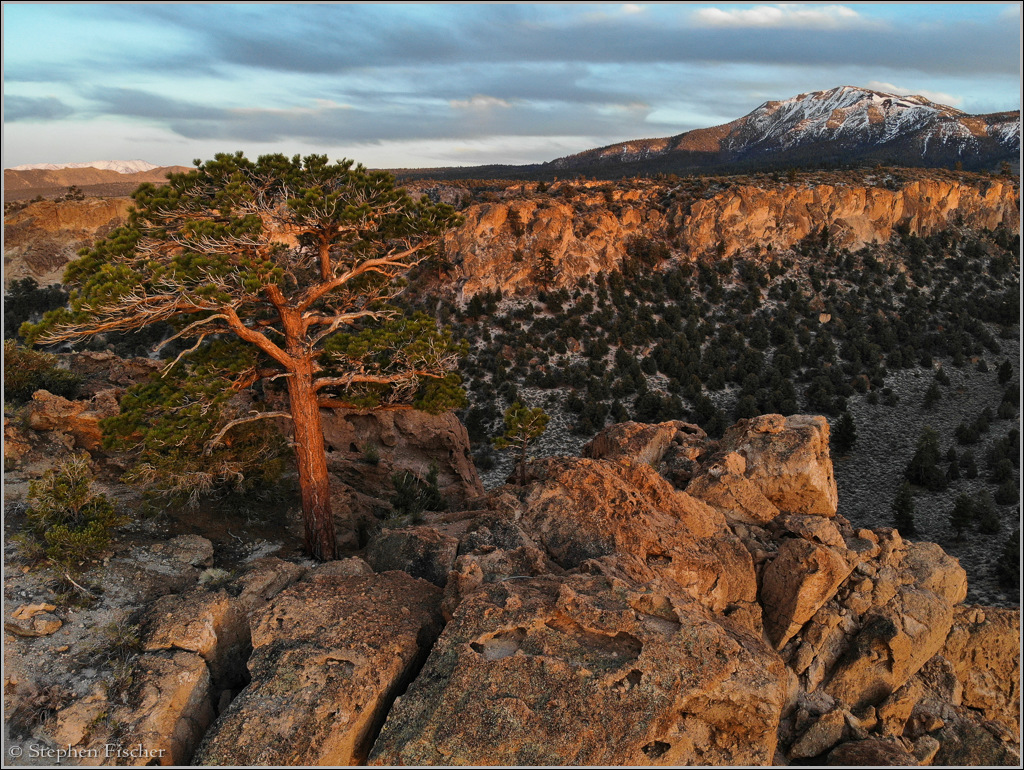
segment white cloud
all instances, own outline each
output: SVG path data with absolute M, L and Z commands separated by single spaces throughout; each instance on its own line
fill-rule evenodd
M 963 103 L 963 98 L 947 93 L 924 89 L 909 89 L 886 82 L 876 81 L 869 81 L 864 87 L 874 90 L 903 96 L 912 95 L 918 95 L 937 103 L 956 107 Z
M 452 108 L 459 109 L 486 110 L 494 108 L 507 108 L 512 106 L 510 102 L 500 98 L 483 95 L 475 95 L 467 100 L 450 100 L 449 104 Z
M 622 5 L 621 10 L 623 14 L 631 15 L 645 12 L 646 8 L 642 5 L 633 3 L 629 3 Z
M 771 5 L 764 5 L 732 10 L 724 10 L 717 8 L 708 8 L 695 11 L 691 17 L 698 25 L 719 27 L 802 28 L 833 29 L 870 26 L 875 24 L 850 8 L 842 5 L 814 6 L 790 3 Z

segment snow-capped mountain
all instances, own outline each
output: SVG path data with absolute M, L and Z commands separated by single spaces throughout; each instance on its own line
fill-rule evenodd
M 567 169 L 618 163 L 651 164 L 659 167 L 738 167 L 761 164 L 839 163 L 881 161 L 902 165 L 951 166 L 958 162 L 968 169 L 989 168 L 1017 156 L 1020 148 L 1020 111 L 973 115 L 919 96 L 904 96 L 844 85 L 830 90 L 801 94 L 786 100 L 765 102 L 746 116 L 718 127 L 698 130 L 663 139 L 635 140 L 555 160 L 551 165 Z
M 8 170 L 20 171 L 27 170 L 55 170 L 71 168 L 94 168 L 113 171 L 124 174 L 129 174 L 150 171 L 161 166 L 141 160 L 103 160 L 99 161 L 55 164 L 50 163 L 38 164 L 27 164 L 14 167 Z

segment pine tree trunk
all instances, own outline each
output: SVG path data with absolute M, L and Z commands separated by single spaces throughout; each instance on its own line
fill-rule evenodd
M 321 561 L 333 560 L 336 556 L 336 537 L 329 492 L 329 482 L 323 433 L 317 395 L 312 386 L 312 377 L 296 374 L 288 378 L 290 405 L 294 428 L 295 448 L 302 502 L 304 525 L 304 548 L 314 558 Z

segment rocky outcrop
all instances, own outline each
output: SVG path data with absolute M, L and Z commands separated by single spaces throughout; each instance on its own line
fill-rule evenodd
M 73 440 L 72 445 L 90 451 L 99 450 L 102 439 L 102 432 L 99 426 L 100 420 L 119 413 L 119 406 L 116 391 L 108 390 L 98 393 L 88 401 L 72 401 L 44 390 L 39 390 L 33 394 L 28 417 L 28 426 L 37 431 L 58 431 L 69 435 Z
M 89 695 L 59 709 L 55 734 L 72 746 L 107 740 L 112 724 L 129 726 L 182 763 L 188 760 L 214 712 L 219 714 L 192 761 L 207 764 L 255 764 L 518 765 L 1019 764 L 1019 611 L 965 606 L 965 571 L 936 544 L 905 541 L 897 531 L 857 529 L 836 511 L 827 426 L 821 418 L 768 415 L 737 423 L 719 443 L 680 424 L 614 426 L 592 443 L 585 458 L 549 458 L 528 463 L 523 485 L 506 485 L 483 498 L 480 510 L 428 514 L 425 523 L 380 530 L 363 555 L 311 567 L 274 558 L 258 559 L 222 590 L 193 588 L 198 571 L 213 562 L 210 542 L 192 536 L 151 547 L 133 557 L 167 573 L 177 595 L 163 597 L 148 588 L 143 652 L 134 660 L 132 687 L 121 696 Z M 677 472 L 682 458 L 689 464 L 681 490 L 658 471 Z M 41 603 L 19 609 L 21 620 L 50 612 Z M 46 644 L 49 637 L 13 637 L 17 645 Z
M 699 606 L 652 593 L 632 583 L 604 577 L 576 576 L 562 578 L 544 577 L 490 585 L 463 601 L 436 645 L 427 666 L 393 710 L 371 754 L 372 765 L 648 765 L 771 764 L 776 744 L 776 728 L 786 696 L 782 663 L 763 642 L 750 632 L 714 622 Z
M 133 661 L 131 677 L 115 682 L 115 688 L 125 687 L 123 692 L 96 693 L 61 710 L 56 715 L 55 736 L 65 750 L 74 748 L 84 765 L 187 765 L 204 733 L 214 718 L 209 670 L 201 656 L 181 650 L 145 654 Z
M 707 435 L 699 426 L 681 421 L 669 421 L 654 425 L 629 422 L 616 424 L 603 430 L 581 449 L 581 456 L 595 459 L 616 460 L 627 459 L 635 463 L 643 463 L 658 468 L 670 447 L 705 443 Z
M 41 286 L 61 282 L 64 269 L 68 262 L 76 258 L 78 249 L 91 246 L 94 242 L 125 222 L 132 200 L 125 198 L 91 198 L 79 201 L 42 201 L 31 204 L 5 218 L 4 241 L 4 278 L 5 288 L 13 281 L 28 277 L 34 278 Z
M 579 568 L 587 560 L 615 557 L 623 571 L 635 580 L 647 582 L 657 577 L 670 581 L 697 602 L 717 612 L 737 603 L 752 603 L 756 597 L 756 580 L 749 553 L 726 525 L 725 518 L 704 503 L 676 490 L 649 465 L 584 459 L 558 458 L 534 461 L 529 468 L 530 483 L 524 491 L 522 501 L 513 514 L 520 527 L 563 569 Z
M 889 189 L 880 178 L 831 179 L 828 183 L 812 182 L 758 185 L 743 183 L 676 198 L 674 188 L 636 181 L 627 189 L 585 182 L 573 189 L 563 182 L 552 186 L 547 196 L 532 192 L 521 198 L 475 204 L 463 211 L 464 223 L 448 235 L 445 249 L 457 268 L 456 275 L 464 300 L 480 292 L 500 290 L 506 295 L 536 291 L 537 286 L 574 286 L 580 278 L 620 268 L 632 238 L 644 238 L 673 246 L 676 257 L 687 258 L 757 253 L 769 248 L 776 253 L 796 246 L 804 239 L 827 229 L 831 245 L 854 250 L 871 243 L 885 243 L 899 230 L 923 236 L 963 223 L 992 230 L 1001 225 L 1016 233 L 1020 226 L 1018 193 L 1009 181 L 987 178 L 962 180 L 941 173 L 908 179 Z
M 285 765 L 350 765 L 363 761 L 394 697 L 413 675 L 440 629 L 438 588 L 399 571 L 370 576 L 322 576 L 314 581 L 297 583 L 278 594 L 252 621 L 253 656 L 248 660 L 252 681 L 223 713 L 207 735 L 194 761 L 198 764 Z
M 727 431 L 721 442 L 722 451 L 733 451 L 744 458 L 745 464 L 742 474 L 780 511 L 831 516 L 837 511 L 838 495 L 829 450 L 830 427 L 824 417 L 764 415 L 748 420 L 742 420 Z
M 468 501 L 482 496 L 484 491 L 471 458 L 468 434 L 456 416 L 450 413 L 435 415 L 411 409 L 368 411 L 341 409 L 326 409 L 321 411 L 329 466 L 334 474 L 346 484 L 362 493 L 377 494 L 390 485 L 391 473 L 409 472 L 424 480 L 432 465 L 438 468 L 438 488 L 452 507 L 465 506 Z
M 572 285 L 579 277 L 619 268 L 629 238 L 661 236 L 669 223 L 664 213 L 652 205 L 650 193 L 622 196 L 611 208 L 596 190 L 567 201 L 544 196 L 507 202 L 484 203 L 471 206 L 463 212 L 464 222 L 446 237 L 446 252 L 458 266 L 462 295 L 467 298 L 477 293 L 499 289 L 507 294 L 534 290 L 542 278 L 547 285 Z M 550 256 L 550 265 L 542 266 L 537 259 L 542 252 Z
M 974 227 L 994 229 L 1001 225 L 1016 232 L 1020 225 L 1017 197 L 1011 183 L 996 179 L 979 186 L 938 179 L 911 181 L 895 191 L 879 187 L 821 185 L 797 185 L 768 189 L 746 185 L 734 187 L 722 194 L 695 202 L 687 214 L 677 213 L 673 220 L 683 240 L 697 253 L 709 252 L 723 245 L 718 253 L 726 257 L 750 250 L 757 245 L 778 250 L 790 248 L 806 237 L 827 227 L 830 240 L 837 248 L 857 249 L 866 244 L 887 242 L 900 226 L 911 233 L 926 236 L 960 222 L 971 222 Z
M 371 541 L 366 552 L 366 561 L 377 571 L 401 570 L 415 577 L 422 578 L 440 587 L 444 587 L 449 573 L 454 567 L 459 541 L 455 538 L 430 527 L 416 527 L 384 529 Z
M 963 705 L 982 711 L 987 720 L 999 722 L 1014 735 L 1020 733 L 1020 616 L 1018 611 L 990 607 L 958 606 L 955 611 L 952 629 L 946 639 L 941 655 L 950 662 L 963 688 Z

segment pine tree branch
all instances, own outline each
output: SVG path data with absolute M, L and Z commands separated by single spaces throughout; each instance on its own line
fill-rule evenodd
M 220 429 L 206 444 L 204 451 L 204 455 L 209 455 L 216 446 L 221 443 L 225 434 L 233 428 L 239 425 L 269 418 L 284 418 L 293 419 L 290 412 L 277 411 L 259 413 L 253 416 L 231 420 Z

